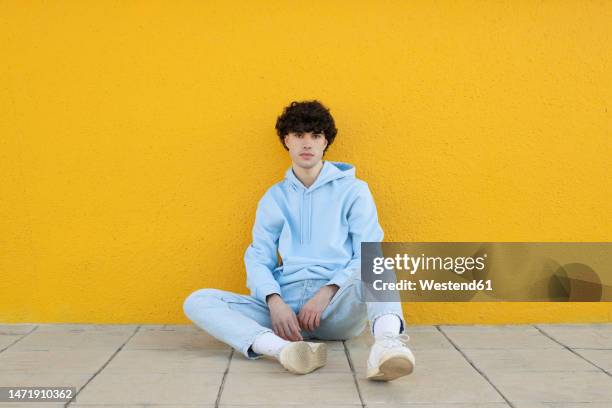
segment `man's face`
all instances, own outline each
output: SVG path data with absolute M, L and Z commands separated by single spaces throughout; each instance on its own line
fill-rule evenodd
M 295 164 L 303 168 L 311 168 L 317 165 L 322 159 L 324 150 L 328 143 L 323 133 L 312 133 L 314 132 L 300 133 L 291 132 L 284 137 L 285 144 L 289 150 L 290 157 Z

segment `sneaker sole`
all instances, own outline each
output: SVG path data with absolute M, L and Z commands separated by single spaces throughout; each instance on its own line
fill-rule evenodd
M 394 356 L 382 362 L 379 367 L 368 370 L 367 378 L 374 381 L 390 381 L 400 377 L 408 375 L 412 373 L 414 369 L 414 363 L 409 359 L 403 356 Z
M 326 344 L 322 343 L 318 343 L 313 348 L 307 343 L 302 341 L 294 343 L 287 348 L 281 353 L 280 360 L 281 364 L 289 371 L 295 374 L 307 374 L 325 365 L 327 358 L 327 351 Z

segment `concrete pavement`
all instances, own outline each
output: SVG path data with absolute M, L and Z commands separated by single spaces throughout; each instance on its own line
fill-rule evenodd
M 310 374 L 302 376 L 287 373 L 278 363 L 264 359 L 252 361 L 206 334 L 194 325 L 99 325 L 77 324 L 0 324 L 0 386 L 76 386 L 77 398 L 68 403 L 0 403 L 0 407 L 137 407 L 154 406 L 175 407 L 285 407 L 476 408 L 612 408 L 612 323 L 606 324 L 464 325 L 408 326 L 409 345 L 416 357 L 416 368 L 414 374 L 389 383 L 372 382 L 365 379 L 365 362 L 372 339 L 367 332 L 346 342 L 329 342 L 328 365 Z

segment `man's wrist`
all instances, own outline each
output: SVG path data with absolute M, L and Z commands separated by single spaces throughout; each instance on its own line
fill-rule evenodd
M 335 284 L 329 284 L 322 287 L 327 290 L 330 299 L 334 296 L 339 289 L 339 286 Z
M 266 296 L 266 302 L 268 305 L 274 302 L 278 302 L 280 300 L 282 301 L 281 295 L 277 293 L 273 293 Z

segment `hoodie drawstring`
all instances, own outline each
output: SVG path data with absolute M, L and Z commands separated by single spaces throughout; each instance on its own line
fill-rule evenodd
M 300 244 L 303 244 L 303 233 L 304 229 L 303 216 L 303 205 L 304 193 L 302 189 L 301 193 L 299 209 L 300 215 Z
M 310 243 L 312 235 L 312 192 L 305 192 L 305 190 L 301 190 L 300 205 L 299 204 L 300 222 L 300 245 L 305 243 L 305 233 L 306 227 L 308 232 L 306 239 L 306 243 Z M 307 200 L 309 202 L 306 204 L 303 202 Z M 305 224 L 305 218 L 307 218 L 307 222 Z
M 312 192 L 309 192 L 308 195 L 309 202 L 308 213 L 308 234 L 309 232 L 308 239 L 308 243 L 312 242 L 311 241 L 312 223 Z

